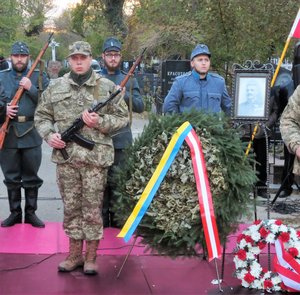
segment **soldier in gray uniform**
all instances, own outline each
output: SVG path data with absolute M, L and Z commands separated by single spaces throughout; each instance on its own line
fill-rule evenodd
M 169 92 L 164 101 L 163 108 L 163 113 L 179 113 L 191 111 L 192 109 L 197 110 L 202 110 L 207 112 L 218 113 L 223 111 L 228 115 L 230 115 L 231 107 L 231 100 L 226 87 L 224 78 L 217 74 L 209 72 L 211 61 L 210 62 L 211 54 L 206 44 L 198 44 L 193 50 L 190 57 L 192 71 L 183 75 L 176 77 Z
M 133 139 L 130 125 L 128 124 L 113 135 L 113 140 L 115 156 L 114 163 L 109 170 L 109 177 L 104 197 L 103 210 L 103 217 L 104 227 L 112 226 L 116 226 L 114 219 L 114 213 L 112 209 L 112 205 L 114 197 L 114 189 L 113 174 L 116 167 L 121 167 L 125 156 L 124 150 L 128 145 L 132 144 Z M 103 44 L 103 51 L 102 56 L 105 67 L 102 69 L 101 74 L 118 85 L 122 82 L 126 75 L 120 68 L 122 58 L 121 53 L 122 46 L 119 40 L 113 37 L 107 38 Z M 126 91 L 124 97 L 124 99 L 128 107 L 132 105 L 132 112 L 142 113 L 144 110 L 144 104 L 136 78 L 130 78 L 126 85 Z
M 1 223 L 2 228 L 12 226 L 17 223 L 22 223 L 21 194 L 21 188 L 25 189 L 25 217 L 24 222 L 36 227 L 45 227 L 44 223 L 34 214 L 37 209 L 38 188 L 44 183 L 38 175 L 38 171 L 41 163 L 41 148 L 42 140 L 34 126 L 34 113 L 38 102 L 39 92 L 43 90 L 48 86 L 49 81 L 45 73 L 40 75 L 39 71 L 34 71 L 30 79 L 26 77 L 29 70 L 28 65 L 30 57 L 28 46 L 22 42 L 17 42 L 12 45 L 11 52 L 12 69 L 0 72 L 0 83 L 4 86 L 6 98 L 1 98 L 0 104 L 6 105 L 6 114 L 10 119 L 7 136 L 6 134 L 3 148 L 0 152 L 0 162 L 4 177 L 4 182 L 7 187 L 9 204 L 11 215 Z M 20 86 L 24 88 L 24 92 L 17 106 L 10 106 L 10 102 Z M 42 89 L 38 88 L 41 84 Z
M 116 92 L 116 85 L 107 79 L 95 73 L 91 67 L 92 61 L 91 47 L 88 43 L 79 40 L 70 46 L 68 60 L 72 71 L 53 81 L 43 93 L 35 115 L 36 128 L 46 142 L 53 148 L 52 161 L 57 164 L 57 181 L 64 205 L 64 219 L 63 223 L 64 229 L 69 239 L 69 256 L 59 264 L 58 271 L 69 272 L 80 266 L 84 266 L 84 274 L 97 274 L 96 258 L 99 241 L 103 236 L 102 206 L 104 189 L 106 185 L 108 167 L 112 165 L 114 158 L 114 149 L 111 134 L 128 124 L 128 112 L 126 104 L 121 95 L 117 96 L 107 105 L 96 112 L 88 111 L 94 104 L 106 100 L 111 92 Z M 80 131 L 80 135 L 95 142 L 94 150 L 89 150 L 73 142 L 65 142 L 61 140 L 61 133 L 71 126 L 75 119 L 80 117 L 84 120 L 85 125 Z M 65 148 L 70 157 L 66 160 L 62 157 L 60 149 Z M 84 259 L 82 253 L 83 241 L 86 241 L 86 254 Z

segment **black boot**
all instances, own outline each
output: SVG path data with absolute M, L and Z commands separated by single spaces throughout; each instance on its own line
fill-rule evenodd
M 22 218 L 21 199 L 21 189 L 13 189 L 15 190 L 8 189 L 8 198 L 9 202 L 10 210 L 11 213 L 9 217 L 2 222 L 1 225 L 3 227 L 9 227 L 14 225 L 18 223 L 22 223 Z
M 37 202 L 38 192 L 38 188 L 25 188 L 25 218 L 24 222 L 30 224 L 35 227 L 44 228 L 45 226 L 45 224 L 36 216 L 35 212 L 37 209 Z

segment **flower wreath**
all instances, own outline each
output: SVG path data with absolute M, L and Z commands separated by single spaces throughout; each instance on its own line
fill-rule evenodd
M 237 239 L 237 246 L 235 250 L 235 255 L 233 260 L 235 264 L 235 276 L 240 279 L 243 287 L 257 289 L 262 289 L 268 292 L 277 291 L 293 291 L 285 286 L 281 278 L 277 272 L 273 272 L 263 268 L 258 261 L 257 258 L 261 251 L 268 243 L 273 244 L 278 239 L 283 242 L 285 250 L 300 264 L 300 231 L 296 231 L 296 230 L 283 224 L 280 220 L 258 220 L 240 234 Z

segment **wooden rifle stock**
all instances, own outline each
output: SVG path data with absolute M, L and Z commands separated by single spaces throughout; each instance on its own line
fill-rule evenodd
M 53 33 L 51 33 L 47 41 L 44 46 L 41 50 L 36 59 L 32 65 L 26 76 L 28 78 L 30 78 L 35 69 L 40 61 L 45 52 L 49 45 L 50 44 Z M 10 119 L 7 115 L 5 121 L 2 125 L 0 129 L 0 149 L 2 149 L 7 131 Z M 24 91 L 24 87 L 20 86 L 17 91 L 10 103 L 11 106 L 16 106 L 21 98 Z

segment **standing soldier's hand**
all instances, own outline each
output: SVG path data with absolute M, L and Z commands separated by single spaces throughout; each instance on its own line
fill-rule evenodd
M 98 122 L 99 118 L 99 115 L 97 113 L 93 112 L 89 113 L 88 110 L 85 110 L 82 115 L 82 118 L 85 124 L 90 128 L 92 128 L 96 126 Z
M 25 90 L 29 90 L 31 88 L 32 84 L 30 79 L 26 77 L 23 77 L 20 81 L 19 85 L 23 87 Z

